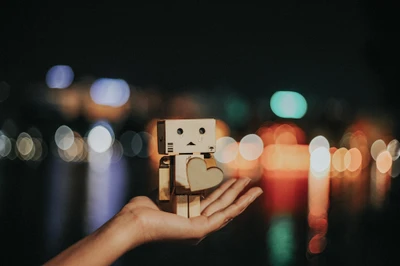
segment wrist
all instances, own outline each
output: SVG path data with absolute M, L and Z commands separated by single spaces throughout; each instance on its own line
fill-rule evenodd
M 107 229 L 108 233 L 112 239 L 113 243 L 121 247 L 124 253 L 132 249 L 144 243 L 142 228 L 139 221 L 138 217 L 133 214 L 132 212 L 128 211 L 121 211 L 110 220 L 110 224 Z

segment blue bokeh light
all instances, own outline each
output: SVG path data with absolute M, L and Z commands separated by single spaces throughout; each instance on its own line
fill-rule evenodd
M 71 67 L 66 65 L 56 65 L 54 66 L 48 70 L 46 77 L 46 83 L 49 88 L 58 89 L 64 89 L 70 86 L 72 83 L 74 79 L 74 73 Z
M 103 105 L 114 107 L 119 107 L 125 104 L 129 100 L 130 94 L 130 88 L 128 84 L 125 80 L 121 79 L 102 78 L 95 81 L 92 85 L 90 89 L 90 95 L 93 101 L 98 104 Z

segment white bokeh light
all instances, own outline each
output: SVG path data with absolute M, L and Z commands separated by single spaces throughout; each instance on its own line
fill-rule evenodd
M 12 148 L 12 144 L 10 140 L 6 135 L 2 135 L 0 131 L 0 158 L 3 157 L 7 157 L 10 152 Z
M 330 169 L 331 157 L 329 150 L 325 147 L 318 147 L 312 151 L 310 158 L 310 166 L 311 170 L 315 173 L 322 173 Z
M 237 142 L 231 137 L 224 136 L 226 137 L 224 137 L 219 138 L 216 142 L 216 151 L 214 154 L 215 159 L 219 162 L 222 163 L 227 163 L 231 162 L 236 159 L 239 149 Z
M 372 145 L 371 146 L 370 150 L 372 158 L 376 161 L 378 157 L 382 152 L 386 151 L 387 147 L 385 142 L 381 139 L 377 139 L 379 140 L 374 141 Z
M 97 125 L 99 126 L 96 126 L 92 129 L 90 131 L 87 138 L 89 147 L 94 151 L 98 153 L 101 153 L 106 151 L 112 146 L 113 142 L 113 137 L 110 131 L 105 127 L 101 125 Z
M 72 129 L 65 125 L 61 125 L 56 131 L 55 136 L 55 142 L 59 149 L 60 148 L 62 150 L 67 150 L 73 145 L 74 141 L 74 134 L 72 130 Z
M 330 145 L 328 139 L 321 135 L 314 137 L 311 141 L 309 145 L 309 149 L 310 155 L 316 149 L 320 147 L 323 147 L 327 149 L 328 150 L 330 149 Z
M 239 144 L 239 151 L 242 157 L 245 159 L 250 161 L 258 159 L 261 155 L 263 151 L 264 147 L 263 141 L 262 140 L 258 135 L 254 134 L 248 134 L 242 138 Z
M 391 155 L 394 162 L 396 160 L 399 158 L 400 154 L 400 144 L 398 140 L 397 139 L 393 139 L 392 142 L 391 140 L 387 146 L 387 152 L 388 150 Z

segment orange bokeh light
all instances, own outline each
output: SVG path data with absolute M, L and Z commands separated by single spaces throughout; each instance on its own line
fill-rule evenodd
M 354 172 L 358 170 L 361 166 L 362 162 L 362 155 L 359 149 L 357 148 L 352 148 L 345 154 L 345 158 L 344 160 L 345 162 L 349 161 L 349 163 L 347 167 L 347 170 Z

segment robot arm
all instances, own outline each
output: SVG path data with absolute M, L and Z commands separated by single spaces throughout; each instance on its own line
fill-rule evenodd
M 207 168 L 213 167 L 217 167 L 216 161 L 213 155 L 214 154 L 209 153 L 208 154 L 204 156 L 204 159 L 206 163 Z
M 170 156 L 164 156 L 160 159 L 159 170 L 159 200 L 162 201 L 170 201 L 171 197 L 171 181 L 170 179 L 171 175 L 170 173 L 171 169 L 170 164 L 171 160 Z

